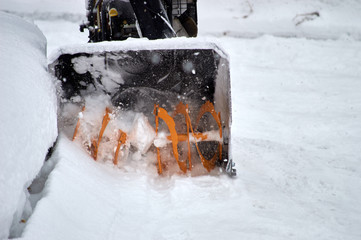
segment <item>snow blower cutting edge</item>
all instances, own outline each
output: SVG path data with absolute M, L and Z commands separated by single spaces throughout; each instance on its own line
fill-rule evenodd
M 232 176 L 236 175 L 231 156 L 231 105 L 229 64 L 227 56 L 215 43 L 205 42 L 195 38 L 172 38 L 178 36 L 193 37 L 197 35 L 197 12 L 195 0 L 145 0 L 120 0 L 88 1 L 87 23 L 82 25 L 80 30 L 89 29 L 89 44 L 62 48 L 49 66 L 50 71 L 58 78 L 62 89 L 62 109 L 74 105 L 78 106 L 71 117 L 69 125 L 73 127 L 73 140 L 80 139 L 94 159 L 108 159 L 111 154 L 114 165 L 119 164 L 120 160 L 127 158 L 129 151 L 140 151 L 143 155 L 152 152 L 160 174 L 166 171 L 171 160 L 184 173 L 198 165 L 202 166 L 209 172 L 216 167 Z M 102 99 L 95 103 L 93 99 Z M 137 40 L 128 39 L 143 37 Z M 95 121 L 94 114 L 98 117 Z M 147 39 L 159 39 L 155 41 Z

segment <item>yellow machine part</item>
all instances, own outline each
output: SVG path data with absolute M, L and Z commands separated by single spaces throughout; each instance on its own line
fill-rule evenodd
M 173 117 L 169 115 L 167 111 L 158 105 L 154 105 L 155 125 L 155 131 L 157 136 L 159 132 L 159 119 L 163 120 L 167 126 L 170 134 L 166 138 L 171 141 L 172 147 L 173 155 L 181 171 L 185 173 L 189 170 L 192 171 L 191 142 L 195 144 L 198 154 L 204 167 L 210 172 L 215 166 L 216 160 L 222 158 L 222 142 L 218 140 L 218 147 L 216 152 L 211 159 L 206 159 L 201 152 L 198 142 L 210 140 L 208 134 L 206 133 L 195 132 L 192 126 L 191 120 L 188 107 L 181 102 L 176 107 Z M 105 130 L 110 120 L 110 116 L 111 112 L 110 108 L 106 108 L 103 118 L 101 128 L 97 137 L 92 140 L 90 149 L 92 158 L 97 161 L 99 145 L 100 144 Z M 210 101 L 206 101 L 201 107 L 197 117 L 196 126 L 198 125 L 200 120 L 204 114 L 209 113 L 215 120 L 219 129 L 219 139 L 222 139 L 222 131 L 221 118 L 220 114 L 215 111 L 214 106 Z M 117 134 L 119 135 L 113 161 L 114 165 L 118 165 L 118 156 L 120 148 L 123 145 L 127 143 L 127 134 L 123 131 L 119 129 Z M 174 118 L 178 113 L 184 116 L 186 124 L 186 133 L 180 134 L 177 133 Z M 187 154 L 188 166 L 186 161 L 179 161 L 178 144 L 180 141 L 187 141 L 188 150 Z M 162 162 L 159 147 L 156 147 L 158 167 L 158 173 L 163 174 Z M 79 130 L 80 122 L 81 118 L 79 118 L 75 127 L 73 136 L 73 140 L 75 140 Z M 84 112 L 85 108 L 84 106 L 81 111 Z

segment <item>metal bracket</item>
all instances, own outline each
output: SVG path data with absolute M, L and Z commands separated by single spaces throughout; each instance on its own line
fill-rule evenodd
M 235 164 L 232 159 L 226 160 L 228 159 L 224 160 L 227 161 L 227 164 L 225 169 L 227 174 L 231 177 L 232 177 L 236 176 L 237 172 L 236 174 Z

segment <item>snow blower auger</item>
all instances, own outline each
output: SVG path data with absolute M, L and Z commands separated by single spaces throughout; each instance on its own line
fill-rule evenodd
M 53 57 L 49 69 L 59 81 L 62 90 L 60 126 L 73 135 L 73 139 L 81 142 L 95 160 L 111 160 L 115 165 L 122 164 L 130 152 L 138 151 L 142 154 L 152 153 L 160 174 L 171 167 L 173 161 L 182 172 L 197 169 L 201 166 L 209 172 L 216 167 L 232 176 L 236 174 L 231 155 L 231 94 L 228 56 L 215 43 L 193 38 L 172 38 L 178 36 L 197 36 L 196 0 L 143 1 L 135 0 L 88 1 L 88 21 L 80 29 L 89 28 L 89 44 L 61 48 Z M 124 40 L 130 37 L 147 37 L 146 38 L 107 42 L 111 40 Z
M 191 142 L 195 147 L 202 164 L 207 171 L 214 169 L 218 159 L 218 165 L 222 164 L 222 144 L 223 140 L 222 133 L 222 126 L 220 114 L 215 111 L 214 106 L 211 102 L 206 101 L 201 107 L 197 117 L 195 130 L 196 129 L 202 117 L 208 112 L 214 119 L 218 127 L 217 131 L 196 132 L 192 127 L 191 118 L 189 115 L 189 107 L 180 102 L 176 107 L 172 117 L 164 108 L 159 107 L 159 105 L 154 105 L 155 127 L 155 131 L 151 129 L 147 134 L 154 132 L 151 139 L 148 139 L 147 145 L 155 145 L 157 156 L 158 171 L 161 175 L 163 171 L 160 150 L 170 144 L 172 147 L 173 156 L 182 172 L 186 173 L 187 169 L 192 170 L 192 151 Z M 92 138 L 92 141 L 83 145 L 89 146 L 88 150 L 92 157 L 97 161 L 98 155 L 98 150 L 102 141 L 103 135 L 111 119 L 112 111 L 108 108 L 106 108 L 103 117 L 100 130 L 97 136 Z M 138 136 L 130 133 L 130 140 L 128 134 L 120 129 L 116 129 L 117 137 L 117 144 L 114 150 L 113 164 L 116 165 L 118 164 L 119 151 L 121 147 L 129 145 L 127 141 L 132 142 L 138 142 L 142 141 L 143 136 Z M 218 147 L 214 150 L 216 151 L 211 159 L 207 159 L 204 157 L 199 144 L 205 141 L 214 142 L 218 143 Z M 178 142 L 187 142 L 187 159 L 184 161 L 179 160 Z M 174 118 L 178 114 L 183 115 L 186 126 L 186 132 L 182 134 L 178 133 L 176 129 L 180 129 Z M 158 134 L 160 125 L 159 120 L 163 120 L 169 131 L 168 136 L 165 132 Z M 82 118 L 83 117 L 79 117 L 72 138 L 74 142 L 78 134 Z M 84 113 L 86 107 L 83 107 L 80 116 Z M 228 162 L 223 162 L 223 164 L 228 164 Z

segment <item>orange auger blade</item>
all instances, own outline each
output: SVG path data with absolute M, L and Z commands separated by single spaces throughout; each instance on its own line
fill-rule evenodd
M 213 117 L 216 121 L 219 128 L 219 132 L 221 139 L 222 137 L 222 129 L 220 117 L 220 112 L 218 115 L 214 109 L 214 105 L 209 101 L 207 101 L 207 102 L 203 104 L 198 115 L 196 125 L 196 129 L 198 125 L 200 120 L 205 113 L 209 112 Z M 209 171 L 210 171 L 215 167 L 215 163 L 217 159 L 217 154 L 216 152 L 212 158 L 213 159 L 208 160 L 203 156 L 199 148 L 197 142 L 196 144 L 196 148 L 198 152 L 202 162 L 203 166 Z M 222 145 L 220 142 L 218 146 L 219 157 L 221 160 L 222 152 Z M 191 126 L 192 134 L 194 134 L 192 127 Z
M 97 141 L 93 140 L 91 149 L 93 150 L 92 153 L 92 157 L 95 159 L 93 160 L 97 160 L 98 148 L 104 132 L 110 120 L 110 116 L 109 115 L 111 112 L 109 108 L 106 108 L 106 109 L 102 122 L 102 126 L 98 136 L 98 140 Z
M 188 113 L 188 105 L 189 104 L 185 105 L 181 102 L 176 106 L 176 109 L 174 113 L 174 117 L 177 114 L 181 114 L 185 117 L 187 130 L 186 134 L 188 149 L 188 156 L 189 166 L 189 170 L 192 170 L 191 152 L 191 149 L 189 137 L 189 128 L 191 124 L 190 121 Z M 180 135 L 178 135 L 178 140 L 180 140 Z
M 164 108 L 159 107 L 159 105 L 155 105 L 155 109 L 154 112 L 156 116 L 156 135 L 158 132 L 159 118 L 161 118 L 166 124 L 167 125 L 170 132 L 172 141 L 173 153 L 174 157 L 175 157 L 180 169 L 181 169 L 185 174 L 187 170 L 187 166 L 186 162 L 183 162 L 179 161 L 179 156 L 177 147 L 178 143 L 178 137 L 177 133 L 175 129 L 175 123 L 173 119 L 167 112 Z M 157 155 L 160 173 L 161 175 L 161 164 L 159 150 L 157 147 Z
M 205 113 L 208 112 L 211 114 L 216 121 L 220 131 L 220 137 L 222 137 L 222 129 L 220 117 L 220 112 L 218 115 L 214 108 L 214 105 L 209 101 L 208 101 L 202 105 L 196 121 L 196 129 L 198 125 L 200 120 Z
M 72 141 L 74 141 L 78 132 L 79 126 L 80 126 L 80 122 L 81 118 L 79 117 L 75 128 L 74 131 Z M 85 106 L 83 106 L 81 112 L 82 114 L 85 110 Z
M 118 163 L 118 158 L 119 150 L 121 146 L 121 145 L 125 144 L 125 143 L 127 139 L 127 134 L 121 130 L 119 128 L 119 136 L 118 143 L 115 153 L 114 159 L 113 161 L 114 165 L 117 165 Z
M 210 171 L 215 167 L 215 163 L 217 159 L 217 155 L 221 160 L 222 156 L 222 144 L 219 142 L 217 151 L 211 159 L 209 160 L 204 157 L 197 142 L 200 141 L 207 140 L 208 136 L 207 134 L 199 133 L 195 133 L 192 126 L 191 121 L 189 114 L 188 105 L 184 105 L 181 101 L 176 107 L 175 111 L 173 115 L 181 114 L 185 117 L 187 129 L 187 133 L 178 135 L 175 129 L 175 125 L 174 121 L 172 117 L 168 115 L 167 111 L 159 107 L 159 105 L 155 105 L 154 113 L 156 116 L 156 134 L 158 134 L 159 117 L 163 119 L 167 125 L 171 135 L 166 138 L 172 141 L 173 149 L 173 153 L 181 170 L 186 173 L 187 167 L 187 163 L 179 161 L 179 155 L 177 149 L 177 145 L 179 141 L 187 141 L 188 145 L 188 153 L 189 169 L 192 170 L 191 156 L 190 133 L 191 132 L 197 151 L 200 157 L 202 163 L 205 168 Z M 220 114 L 215 111 L 214 106 L 211 102 L 207 101 L 201 108 L 197 118 L 197 125 L 204 114 L 209 113 L 211 114 L 217 123 L 219 130 L 220 138 L 222 138 L 222 130 Z M 159 148 L 157 148 L 157 154 L 159 169 L 159 174 L 162 171 L 161 166 L 161 161 L 160 157 Z
M 159 107 L 159 105 L 154 105 L 154 111 L 156 127 L 155 132 L 158 137 L 159 125 L 159 118 L 161 118 L 166 124 L 171 135 L 166 138 L 172 142 L 173 154 L 177 162 L 180 169 L 186 174 L 187 168 L 192 171 L 191 148 L 191 141 L 194 142 L 197 151 L 200 157 L 202 164 L 209 172 L 214 168 L 217 158 L 222 159 L 222 145 L 221 140 L 213 138 L 214 136 L 209 138 L 208 133 L 194 132 L 189 114 L 189 107 L 181 102 L 176 106 L 176 108 L 173 115 L 181 114 L 184 116 L 186 123 L 186 133 L 180 134 L 176 133 L 175 123 L 174 119 L 168 113 L 164 108 Z M 90 151 L 93 158 L 97 161 L 99 146 L 106 128 L 110 120 L 111 109 L 106 108 L 104 116 L 103 115 L 102 125 L 97 138 L 94 138 L 91 142 Z M 222 134 L 221 115 L 215 111 L 214 106 L 211 102 L 208 101 L 201 106 L 200 111 L 197 117 L 196 125 L 197 127 L 204 114 L 210 113 L 215 120 L 219 128 L 219 135 L 222 140 Z M 217 151 L 210 160 L 207 159 L 203 156 L 198 143 L 200 141 L 219 141 Z M 119 129 L 118 132 L 119 134 L 118 141 L 113 161 L 114 165 L 118 165 L 118 157 L 121 146 L 125 144 L 127 140 L 127 134 Z M 188 150 L 187 158 L 188 158 L 189 167 L 187 167 L 187 160 L 183 161 L 179 161 L 178 142 L 187 140 Z M 156 147 L 157 152 L 158 168 L 159 175 L 163 173 L 159 147 Z M 73 141 L 76 137 L 80 124 L 81 119 L 80 115 L 73 135 Z M 82 110 L 82 113 L 85 109 L 85 105 Z M 190 139 L 190 134 L 192 135 L 192 139 Z
M 156 126 L 156 136 L 158 136 L 159 121 L 158 112 L 159 105 L 156 105 L 155 103 L 154 107 L 154 111 Z M 160 151 L 158 147 L 156 147 L 157 153 L 158 169 L 158 173 L 161 174 L 162 174 L 162 168 L 160 155 Z

